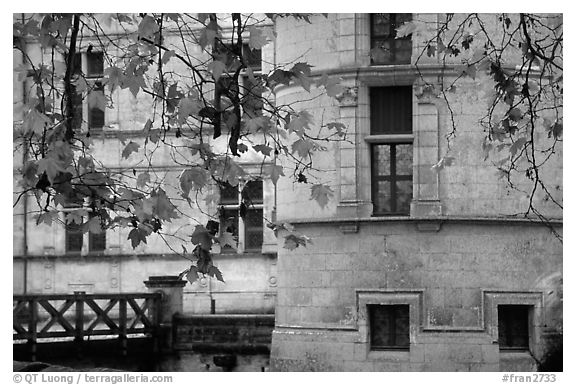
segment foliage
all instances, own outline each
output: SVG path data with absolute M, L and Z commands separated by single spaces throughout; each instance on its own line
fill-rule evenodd
M 179 204 L 197 205 L 199 195 L 212 200 L 211 186 L 236 185 L 252 178 L 268 178 L 276 185 L 282 176 L 310 186 L 310 197 L 325 208 L 334 191 L 311 176 L 313 154 L 323 150 L 326 142 L 346 139 L 346 127 L 340 122 L 326 122 L 319 131 L 311 113 L 291 105 L 276 105 L 275 93 L 284 86 L 295 85 L 307 91 L 321 90 L 329 97 L 337 97 L 344 90 L 337 79 L 326 74 L 313 76 L 311 65 L 301 61 L 265 67 L 261 75 L 250 56 L 276 38 L 272 26 L 276 18 L 293 17 L 304 22 L 313 22 L 309 14 L 268 14 L 264 17 L 235 13 L 225 16 L 213 14 L 61 14 L 23 15 L 14 22 L 13 46 L 23 56 L 23 64 L 14 70 L 19 80 L 24 81 L 26 98 L 20 107 L 22 119 L 15 126 L 14 139 L 24 158 L 21 173 L 22 194 L 33 194 L 38 206 L 37 223 L 52 224 L 64 216 L 65 222 L 81 224 L 84 232 L 126 227 L 132 247 L 148 242 L 150 235 L 178 236 L 164 232 L 165 223 L 185 215 Z M 421 74 L 421 89 L 445 101 L 453 128 L 447 137 L 449 145 L 459 129 L 452 108 L 455 89 L 470 79 L 490 79 L 493 93 L 481 122 L 487 134 L 482 148 L 512 188 L 523 189 L 517 174 L 529 181 L 529 206 L 524 215 L 534 214 L 543 221 L 548 221 L 534 202 L 537 192 L 562 209 L 562 203 L 543 177 L 544 167 L 557 150 L 563 134 L 562 18 L 548 15 L 462 15 L 446 14 L 444 19 L 431 24 L 417 19 L 398 27 L 396 38 L 410 35 L 423 39 L 414 65 L 419 73 L 432 59 L 451 70 L 435 84 Z M 123 92 L 152 106 L 129 140 L 119 130 L 107 130 L 106 135 L 119 138 L 122 167 L 111 167 L 94 153 L 95 141 L 103 135 L 76 123 L 83 118 L 76 107 L 79 98 L 99 110 L 115 109 Z M 213 264 L 210 252 L 214 244 L 236 246 L 232 235 L 224 231 L 218 237 L 212 225 L 198 223 L 193 233 L 184 238 L 181 255 L 195 263 L 183 273 L 191 281 L 204 274 L 223 280 L 222 275 Z M 154 170 L 154 156 L 164 157 L 182 168 L 177 180 L 178 195 L 171 194 Z M 105 64 L 100 86 L 76 63 L 77 52 L 103 52 Z M 288 224 L 274 224 L 272 218 L 265 218 L 271 229 L 285 231 L 284 248 L 292 249 L 309 244 L 310 239 L 293 231 Z M 259 176 L 247 169 L 239 159 L 246 154 L 256 154 L 261 163 Z M 459 161 L 449 150 L 434 168 L 439 170 Z M 190 254 L 184 246 L 188 241 L 196 246 Z M 97 215 L 83 223 L 88 210 Z M 495 31 L 488 17 L 498 18 Z
M 415 63 L 417 70 L 422 70 L 432 60 L 438 60 L 446 68 L 452 68 L 456 75 L 443 75 L 438 83 L 432 83 L 421 74 L 421 89 L 443 100 L 448 108 L 452 129 L 448 136 L 448 152 L 434 168 L 439 169 L 454 163 L 455 159 L 450 153 L 450 140 L 457 136 L 458 127 L 452 106 L 459 87 L 466 87 L 466 82 L 473 81 L 483 82 L 493 89 L 488 96 L 486 111 L 480 121 L 486 135 L 482 147 L 486 160 L 490 159 L 510 188 L 521 192 L 528 197 L 528 204 L 522 215 L 526 217 L 535 217 L 545 223 L 549 220 L 540 208 L 536 198 L 539 193 L 543 200 L 562 210 L 561 186 L 557 182 L 548 180 L 545 175 L 549 161 L 559 154 L 563 133 L 563 20 L 561 15 L 543 14 L 512 14 L 481 14 L 446 14 L 444 19 L 439 19 L 432 27 L 423 20 L 414 20 L 403 24 L 397 31 L 397 38 L 411 35 L 425 37 Z M 561 239 L 552 226 L 548 227 Z
M 81 223 L 87 208 L 97 216 L 82 225 L 84 232 L 119 227 L 129 229 L 128 238 L 134 248 L 147 241 L 152 234 L 166 236 L 163 225 L 185 214 L 178 206 L 180 202 L 197 205 L 193 200 L 209 193 L 212 185 L 234 185 L 251 178 L 270 178 L 275 185 L 281 177 L 292 174 L 299 183 L 307 183 L 310 176 L 304 177 L 312 167 L 312 155 L 321 147 L 316 141 L 340 140 L 345 137 L 345 127 L 337 122 L 329 122 L 327 137 L 310 136 L 315 124 L 310 113 L 296 110 L 290 105 L 274 105 L 274 95 L 279 87 L 296 84 L 308 91 L 317 87 L 333 97 L 342 92 L 337 80 L 325 75 L 316 80 L 311 75 L 311 66 L 303 62 L 271 67 L 270 71 L 257 75 L 258 63 L 252 62 L 250 57 L 273 40 L 272 19 L 289 15 L 268 14 L 266 18 L 235 13 L 226 16 L 213 14 L 61 14 L 23 15 L 14 22 L 14 48 L 23 56 L 23 64 L 16 69 L 17 76 L 25 83 L 26 99 L 21 106 L 23 120 L 15 128 L 15 141 L 24 155 L 21 184 L 22 194 L 33 193 L 39 208 L 37 222 L 49 224 L 59 220 L 58 212 L 65 211 L 65 221 Z M 148 100 L 152 108 L 145 123 L 136 130 L 136 137 L 143 137 L 144 141 L 126 139 L 121 132 L 103 134 L 75 123 L 83 118 L 77 107 L 79 97 L 92 108 L 108 110 L 116 107 L 125 91 L 139 101 Z M 223 232 L 219 236 L 199 222 L 189 239 L 184 238 L 181 255 L 196 263 L 184 273 L 192 283 L 200 273 L 223 280 L 222 275 L 212 263 L 210 251 L 214 242 L 237 247 L 231 233 Z M 183 170 L 178 177 L 179 196 L 167 193 L 163 179 L 155 176 L 153 155 L 158 152 L 168 155 Z M 95 154 L 94 143 L 101 135 L 116 136 L 122 142 L 121 161 L 128 166 L 120 169 L 109 165 Z M 76 59 L 78 52 L 103 53 L 105 64 L 100 88 Z M 247 152 L 257 153 L 262 164 L 260 175 L 251 174 L 238 159 Z M 325 206 L 330 187 L 311 182 L 311 198 Z M 184 245 L 190 241 L 197 246 L 188 254 Z M 309 14 L 294 14 L 296 18 L 309 22 Z M 142 158 L 147 162 L 142 172 Z

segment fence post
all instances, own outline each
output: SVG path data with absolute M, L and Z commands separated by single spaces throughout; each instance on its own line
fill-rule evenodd
M 183 312 L 183 288 L 186 284 L 186 281 L 182 280 L 177 276 L 151 276 L 148 280 L 143 282 L 151 293 L 161 293 L 162 295 L 159 305 L 160 309 L 151 309 L 151 315 L 157 328 L 159 333 L 160 347 L 171 351 L 173 347 L 173 316 Z
M 83 353 L 84 327 L 84 302 L 86 294 L 84 291 L 75 291 L 74 293 L 76 305 L 75 310 L 75 336 L 74 340 L 76 348 L 76 352 L 78 357 L 82 357 Z

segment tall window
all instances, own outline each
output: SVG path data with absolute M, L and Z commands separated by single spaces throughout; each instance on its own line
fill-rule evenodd
M 529 305 L 498 305 L 498 334 L 499 346 L 501 350 L 510 350 L 525 351 L 529 349 L 529 313 L 531 306 Z
M 75 57 L 75 73 L 80 76 L 83 76 L 86 80 L 88 88 L 88 95 L 92 92 L 104 92 L 104 87 L 101 80 L 103 76 L 104 68 L 104 57 L 102 52 L 94 52 L 85 52 L 77 53 Z M 82 92 L 75 92 L 72 97 L 75 108 L 74 127 L 80 130 L 82 122 L 84 116 L 87 116 L 87 127 L 92 132 L 102 130 L 105 123 L 105 112 L 97 104 L 97 98 L 87 97 L 84 104 Z
M 263 243 L 263 186 L 262 181 L 248 181 L 241 190 L 238 186 L 224 185 L 220 190 L 220 230 L 232 233 L 238 240 L 238 252 L 247 251 L 260 251 Z M 223 252 L 232 252 L 233 250 L 229 245 L 222 249 Z
M 371 36 L 371 55 L 373 64 L 410 64 L 411 60 L 412 43 L 410 36 L 396 39 L 396 30 L 404 23 L 412 19 L 412 15 L 404 13 L 394 13 L 388 14 L 380 13 L 370 14 Z
M 409 85 L 405 87 L 379 87 L 370 89 L 371 126 L 370 135 L 365 139 L 371 144 L 372 166 L 372 199 L 374 211 L 374 215 L 408 215 L 410 211 L 410 203 L 412 198 L 413 180 L 413 145 L 412 122 L 412 89 Z
M 65 243 L 66 253 L 73 254 L 80 254 L 85 251 L 89 253 L 96 253 L 104 251 L 106 248 L 106 232 L 104 231 L 98 233 L 88 232 L 88 235 L 84 234 L 83 230 L 84 220 L 82 224 L 74 223 L 67 223 L 65 229 Z M 97 216 L 90 211 L 88 219 L 89 220 Z M 87 242 L 87 250 L 84 250 L 85 239 Z
M 220 43 L 215 46 L 214 55 L 215 59 L 219 60 L 225 63 L 228 69 L 229 73 L 222 76 L 217 83 L 215 89 L 215 107 L 221 111 L 224 111 L 232 105 L 232 98 L 239 97 L 243 112 L 248 118 L 252 118 L 262 115 L 262 93 L 264 88 L 261 85 L 261 78 L 260 73 L 262 66 L 262 51 L 257 49 L 251 50 L 247 43 L 242 45 L 242 54 L 245 63 L 252 71 L 253 76 L 249 76 L 246 70 L 242 71 L 239 78 L 238 85 L 232 84 L 232 79 L 230 74 L 238 68 L 239 64 L 234 53 L 234 46 Z
M 370 342 L 371 350 L 408 350 L 410 345 L 409 332 L 409 305 L 368 305 L 368 311 L 370 330 Z

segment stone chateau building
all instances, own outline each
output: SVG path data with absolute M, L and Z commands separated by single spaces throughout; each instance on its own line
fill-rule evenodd
M 294 103 L 312 113 L 317 121 L 340 121 L 348 127 L 348 141 L 328 145 L 314 160 L 314 166 L 323 171 L 319 177 L 334 189 L 334 197 L 324 209 L 309 198 L 309 186 L 281 178 L 276 188 L 269 180 L 253 187 L 261 191 L 257 214 L 292 224 L 298 232 L 311 238 L 314 242 L 291 251 L 282 247 L 282 232 L 278 238 L 260 222 L 238 221 L 239 252 L 223 252 L 214 259 L 226 276 L 226 284 L 205 280 L 185 287 L 184 311 L 234 313 L 276 312 L 276 323 L 272 338 L 270 365 L 276 371 L 533 371 L 562 345 L 562 244 L 547 227 L 534 220 L 515 215 L 524 211 L 529 198 L 507 187 L 492 163 L 485 160 L 481 149 L 484 132 L 478 122 L 487 109 L 483 98 L 491 85 L 480 77 L 464 79 L 449 101 L 458 130 L 449 145 L 455 163 L 438 171 L 433 168 L 447 152 L 451 127 L 448 105 L 422 86 L 424 79 L 432 84 L 455 78 L 454 63 L 444 64 L 435 56 L 418 58 L 428 31 L 416 31 L 408 38 L 394 39 L 394 28 L 404 20 L 417 19 L 435 25 L 442 16 L 434 14 L 331 14 L 312 18 L 312 23 L 282 17 L 274 22 L 275 40 L 261 51 L 263 73 L 276 63 L 307 62 L 313 66 L 313 77 L 324 73 L 341 78 L 346 91 L 333 99 L 312 88 L 311 95 L 300 87 L 283 86 L 276 91 L 276 103 Z M 143 291 L 143 281 L 150 275 L 174 274 L 188 266 L 163 243 L 152 241 L 133 250 L 121 230 L 100 235 L 74 235 L 74 228 L 37 226 L 26 212 L 26 199 L 14 208 L 14 293 L 104 292 Z M 84 104 L 84 124 L 101 125 L 101 136 L 95 140 L 95 150 L 111 166 L 129 168 L 134 159 L 122 159 L 118 131 L 135 140 L 145 120 L 147 106 L 124 91 L 118 91 L 118 102 L 101 117 Z M 220 204 L 236 211 L 238 192 L 214 192 L 220 201 L 191 213 L 203 219 Z M 561 152 L 546 169 L 546 179 L 558 187 L 558 199 L 562 199 L 562 160 Z M 557 233 L 562 233 L 562 211 L 542 200 L 539 206 Z M 170 180 L 181 171 L 166 158 L 154 166 Z M 389 55 L 369 55 L 374 45 L 389 45 Z M 247 165 L 259 163 L 255 153 L 242 158 Z M 82 64 L 88 74 L 92 57 L 85 53 Z M 14 83 L 15 100 L 22 95 L 21 84 Z M 95 82 L 102 73 L 101 63 L 93 75 Z M 22 158 L 14 159 L 15 176 Z M 174 222 L 174 229 L 190 223 Z M 22 59 L 14 55 L 15 67 Z

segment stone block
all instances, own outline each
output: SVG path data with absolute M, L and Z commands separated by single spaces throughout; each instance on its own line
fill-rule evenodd
M 445 289 L 445 305 L 448 307 L 457 308 L 461 308 L 462 306 L 462 288 L 456 288 L 448 287 L 446 288 Z
M 333 288 L 320 288 L 314 290 L 312 294 L 312 306 L 333 306 L 340 303 L 339 296 L 340 290 Z
M 425 355 L 424 353 L 425 349 L 423 344 L 411 344 L 410 349 L 410 363 L 422 363 L 426 360 L 424 359 Z
M 454 326 L 471 327 L 476 327 L 481 326 L 481 322 L 480 318 L 479 309 L 477 306 L 476 308 L 472 308 L 456 309 L 453 310 L 454 318 Z
M 326 263 L 326 269 L 330 271 L 335 270 L 348 270 L 353 271 L 355 264 L 355 259 L 350 254 L 334 253 L 335 254 L 327 255 L 325 259 Z
M 453 326 L 453 314 L 452 310 L 442 307 L 431 307 L 428 311 L 428 318 L 430 326 Z
M 312 304 L 312 293 L 310 289 L 295 288 L 287 291 L 285 296 L 287 299 L 286 301 L 288 306 L 306 306 Z

